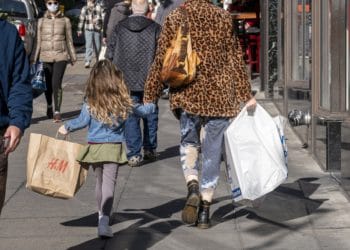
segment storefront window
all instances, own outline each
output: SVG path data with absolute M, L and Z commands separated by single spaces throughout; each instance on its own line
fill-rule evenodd
M 285 65 L 285 75 L 284 73 L 285 84 L 284 113 L 292 120 L 296 113 L 303 114 L 309 114 L 311 110 L 311 77 L 312 37 L 312 11 L 311 1 L 307 0 L 296 0 L 294 1 L 284 0 L 285 18 L 284 36 L 285 46 L 284 53 Z M 300 124 L 299 126 L 295 126 L 294 129 L 306 147 L 309 143 L 310 127 L 305 124 Z
M 321 1 L 321 28 L 322 26 L 321 33 L 321 57 L 322 67 L 321 74 L 320 93 L 320 105 L 323 109 L 330 110 L 330 96 L 331 90 L 330 92 L 331 82 L 331 64 L 329 63 L 330 59 L 330 38 L 329 34 L 330 28 L 330 20 L 331 16 L 329 6 L 329 0 L 325 1 Z
M 347 42 L 347 59 L 346 84 L 346 111 L 350 111 L 350 4 L 347 0 L 347 27 L 346 32 L 347 32 L 346 36 Z
M 283 18 L 284 14 L 283 15 L 284 7 L 284 1 L 279 1 L 278 4 L 278 23 L 277 21 L 278 29 L 278 33 L 277 37 L 278 41 L 278 52 L 277 50 L 278 56 L 278 66 L 277 64 L 278 70 L 278 81 L 282 82 L 284 78 L 284 56 L 283 58 L 284 52 L 284 24 L 283 26 L 284 20 Z
M 296 1 L 293 1 L 292 6 L 293 10 L 292 15 L 292 32 L 293 36 L 292 49 L 292 76 L 293 80 L 301 81 L 310 79 L 310 70 L 311 52 L 312 54 L 311 47 L 311 5 L 310 0 L 300 0 Z
M 320 40 L 319 44 L 320 62 L 320 78 L 315 82 L 316 86 L 319 86 L 317 95 L 319 98 L 318 107 L 320 112 L 332 112 L 336 112 L 342 116 L 345 116 L 344 112 L 349 111 L 349 59 L 349 39 L 347 34 L 348 32 L 349 25 L 346 17 L 349 11 L 345 0 L 326 0 L 320 2 L 319 36 Z

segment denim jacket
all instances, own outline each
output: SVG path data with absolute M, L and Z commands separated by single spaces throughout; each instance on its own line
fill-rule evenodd
M 84 103 L 79 117 L 78 117 L 67 122 L 66 121 L 65 128 L 68 132 L 72 132 L 86 127 L 88 126 L 88 130 L 87 141 L 95 143 L 119 143 L 125 141 L 124 132 L 124 128 L 125 122 L 123 119 L 119 118 L 116 119 L 115 124 L 111 125 L 103 123 L 94 118 L 91 114 L 88 109 L 88 104 Z M 156 107 L 152 102 L 151 104 L 141 105 L 137 105 L 133 107 L 133 112 L 141 116 L 146 116 L 151 113 L 155 111 Z

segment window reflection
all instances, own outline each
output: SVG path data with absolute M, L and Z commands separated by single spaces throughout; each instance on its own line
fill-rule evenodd
M 286 0 L 286 4 L 290 4 L 291 16 L 291 26 L 290 24 L 291 32 L 286 33 L 286 39 L 289 39 L 291 46 L 290 55 L 288 55 L 291 61 L 291 67 L 289 68 L 291 79 L 288 79 L 286 84 L 287 90 L 287 94 L 286 107 L 288 114 L 294 110 L 300 111 L 302 113 L 310 113 L 311 109 L 311 68 L 312 46 L 312 27 L 311 0 L 306 0 L 290 1 Z M 305 125 L 294 127 L 294 131 L 298 134 L 304 145 L 308 145 L 310 142 L 310 127 Z
M 311 4 L 310 0 L 299 0 L 297 1 L 293 1 L 293 13 L 292 32 L 293 36 L 292 51 L 292 74 L 293 80 L 310 80 L 310 75 L 311 49 L 311 28 L 312 30 L 311 22 L 312 18 L 311 13 Z
M 321 62 L 322 68 L 321 72 L 322 78 L 321 76 L 320 91 L 320 106 L 326 110 L 330 110 L 330 97 L 331 75 L 330 54 L 330 34 L 329 36 L 331 16 L 329 6 L 329 0 L 321 2 L 321 19 L 322 17 L 321 24 Z
M 346 75 L 347 73 L 346 80 L 346 111 L 350 111 L 350 71 L 350 32 L 349 33 L 350 25 L 350 4 L 348 0 L 347 2 L 347 27 L 346 31 L 347 33 L 346 37 L 347 41 L 347 70 Z

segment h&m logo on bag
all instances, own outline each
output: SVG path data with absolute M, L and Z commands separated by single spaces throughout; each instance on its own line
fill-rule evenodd
M 55 158 L 53 159 L 49 162 L 47 167 L 52 170 L 58 171 L 59 172 L 64 173 L 68 166 L 68 162 L 64 160 L 60 160 L 60 159 Z

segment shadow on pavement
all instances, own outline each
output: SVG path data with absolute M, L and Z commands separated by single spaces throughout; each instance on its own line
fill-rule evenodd
M 293 234 L 299 235 L 302 230 L 312 230 L 312 221 L 317 219 L 332 211 L 332 209 L 320 208 L 320 206 L 329 199 L 312 199 L 308 197 L 321 185 L 314 183 L 310 183 L 318 179 L 312 178 L 303 178 L 305 179 L 300 179 L 293 183 L 286 184 L 281 186 L 275 191 L 266 197 L 266 199 L 259 209 L 241 209 L 235 213 L 234 218 L 244 217 L 258 222 L 254 226 L 246 228 L 245 232 L 249 234 L 254 235 L 258 238 L 263 239 L 268 236 L 268 240 L 258 242 L 256 246 L 251 246 L 251 249 L 265 249 L 276 248 L 286 238 Z M 306 217 L 313 214 L 313 218 Z M 296 186 L 299 186 L 299 190 L 296 190 Z
M 179 146 L 174 146 L 170 147 L 165 149 L 165 150 L 158 152 L 157 153 L 157 159 L 155 160 L 160 161 L 166 159 L 167 159 L 179 156 Z M 154 162 L 155 161 L 149 160 L 143 160 L 142 165 L 142 167 L 152 166 L 153 168 L 153 165 L 148 165 L 150 164 Z
M 104 247 L 108 249 L 148 249 L 168 236 L 175 229 L 183 225 L 184 225 L 180 220 L 169 219 L 172 215 L 181 211 L 185 203 L 185 198 L 181 199 L 176 199 L 155 207 L 147 209 L 126 209 L 113 215 L 113 219 L 112 224 L 120 223 L 137 220 L 138 221 L 124 229 L 115 233 L 113 238 L 109 240 L 93 239 L 76 246 L 69 248 L 70 250 L 87 249 L 101 249 L 101 242 L 105 241 Z M 79 219 L 62 223 L 60 224 L 67 226 L 91 226 L 97 222 L 93 217 L 97 218 L 97 214 L 93 214 Z M 216 203 L 224 200 L 231 199 L 230 195 L 215 200 Z M 84 223 L 83 220 L 87 220 Z
M 60 224 L 65 226 L 76 227 L 97 227 L 98 223 L 98 215 L 97 213 L 93 213 L 93 214 L 88 215 L 77 219 L 61 223 Z
M 318 209 L 328 199 L 313 199 L 309 198 L 317 189 L 321 185 L 313 182 L 319 179 L 315 178 L 303 178 L 291 183 L 287 183 L 280 186 L 274 191 L 265 196 L 262 202 L 254 207 L 249 207 L 247 206 L 243 207 L 238 203 L 228 204 L 217 209 L 212 215 L 212 226 L 214 226 L 225 221 L 245 216 L 247 219 L 251 219 L 284 228 L 290 228 L 289 224 L 282 224 L 285 222 L 313 214 L 317 209 L 317 213 L 324 213 L 328 211 L 325 209 Z
M 304 228 L 310 227 L 310 219 L 306 217 L 314 213 L 314 220 L 327 213 L 331 212 L 331 209 L 319 208 L 328 199 L 312 199 L 308 197 L 315 192 L 320 185 L 312 182 L 318 180 L 317 178 L 303 178 L 291 183 L 283 184 L 274 191 L 266 196 L 262 203 L 257 207 L 242 207 L 241 205 L 234 203 L 234 210 L 231 203 L 217 209 L 212 215 L 212 228 L 218 224 L 233 219 L 240 222 L 240 230 L 242 234 L 256 235 L 257 238 L 263 239 L 267 239 L 248 249 L 265 249 L 274 248 L 282 242 L 283 238 L 293 233 L 300 234 L 300 230 Z M 252 224 L 247 220 L 252 220 L 256 222 Z
M 105 242 L 104 248 L 109 246 L 113 249 L 147 249 L 163 239 L 172 232 L 172 230 L 184 224 L 177 220 L 170 219 L 165 221 L 164 219 L 169 219 L 173 214 L 182 210 L 185 200 L 183 199 L 176 199 L 171 201 L 149 209 L 126 209 L 125 212 L 119 212 L 112 215 L 112 224 L 120 223 L 133 220 L 139 220 L 121 231 L 115 233 L 113 238 L 109 240 L 102 240 L 98 238 L 88 241 L 76 246 L 69 248 L 70 250 L 87 249 L 101 249 L 101 242 Z M 93 219 L 93 215 L 97 219 L 97 214 L 93 214 L 76 220 L 61 223 L 62 225 L 69 226 L 90 226 L 96 223 L 96 219 Z M 86 219 L 86 223 L 82 221 Z
M 74 117 L 79 115 L 80 114 L 80 110 L 76 110 L 74 111 L 66 112 L 61 114 L 62 116 L 63 121 Z M 31 124 L 36 124 L 42 121 L 48 120 L 52 120 L 47 118 L 49 117 L 47 117 L 46 115 L 44 116 L 34 118 L 31 120 Z
M 175 145 L 177 146 L 173 146 L 165 149 L 165 150 L 158 152 L 157 160 L 161 160 L 170 158 L 179 156 L 179 145 Z
M 267 244 L 272 247 L 275 242 L 280 241 L 282 229 L 287 229 L 286 234 L 292 231 L 297 231 L 307 226 L 310 223 L 308 219 L 292 224 L 288 221 L 307 216 L 313 213 L 322 214 L 330 211 L 326 209 L 318 209 L 326 199 L 312 199 L 308 197 L 316 191 L 320 184 L 311 183 L 318 178 L 304 178 L 291 183 L 287 183 L 282 185 L 273 192 L 267 195 L 259 207 L 249 207 L 240 205 L 235 203 L 230 203 L 222 206 L 215 210 L 211 217 L 212 230 L 221 223 L 232 220 L 244 219 L 253 220 L 259 222 L 248 228 L 245 232 L 251 233 L 262 236 L 279 232 L 278 236 Z M 126 209 L 113 215 L 113 219 L 112 224 L 138 220 L 126 228 L 115 233 L 113 238 L 109 240 L 103 240 L 96 238 L 73 247 L 69 248 L 71 250 L 86 249 L 102 249 L 101 244 L 105 242 L 103 247 L 110 249 L 148 249 L 165 238 L 175 229 L 185 224 L 178 220 L 170 219 L 172 215 L 181 211 L 185 203 L 185 199 L 176 199 L 161 205 L 147 209 Z M 62 225 L 69 226 L 96 226 L 97 222 L 97 214 L 94 214 L 75 220 L 62 223 Z M 231 199 L 230 195 L 217 198 L 212 202 L 215 204 Z

